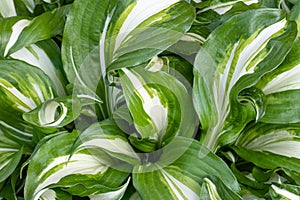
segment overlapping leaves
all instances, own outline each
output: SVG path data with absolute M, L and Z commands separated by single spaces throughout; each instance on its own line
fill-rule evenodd
M 250 0 L 200 1 L 168 0 L 164 1 L 128 0 L 77 0 L 70 6 L 71 0 L 45 0 L 41 1 L 17 0 L 11 1 L 3 0 L 0 11 L 0 198 L 16 200 L 24 195 L 24 199 L 70 199 L 82 197 L 93 199 L 297 199 L 300 195 L 299 130 L 299 50 L 300 4 L 296 1 L 262 1 Z M 199 117 L 200 124 L 195 114 L 194 107 Z

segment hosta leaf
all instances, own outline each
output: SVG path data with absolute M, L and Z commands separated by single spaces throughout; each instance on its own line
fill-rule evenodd
M 92 200 L 108 199 L 111 199 L 118 200 L 122 198 L 128 186 L 130 179 L 128 179 L 128 181 L 123 185 L 119 187 L 121 188 L 118 188 L 118 190 L 105 193 L 98 194 L 96 195 L 92 195 L 88 197 Z
M 44 71 L 53 82 L 56 86 L 56 90 L 59 96 L 63 96 L 66 94 L 65 89 L 66 82 L 65 78 L 62 73 L 62 66 L 60 50 L 56 43 L 52 40 L 45 40 L 28 46 L 21 49 L 11 54 L 9 57 L 14 59 L 21 60 L 29 64 L 37 67 Z
M 193 67 L 191 63 L 187 60 L 178 56 L 172 55 L 165 55 L 161 56 L 156 56 L 152 58 L 145 68 L 147 70 L 152 72 L 163 71 L 171 75 L 172 75 L 182 82 L 183 84 L 187 85 L 187 89 L 190 89 L 193 81 Z M 173 52 L 176 53 L 178 52 Z
M 30 111 L 34 109 L 39 105 L 46 100 L 54 98 L 56 94 L 54 87 L 52 83 L 46 75 L 39 69 L 33 66 L 27 64 L 23 62 L 14 60 L 0 60 L 0 108 L 1 106 L 0 115 L 0 123 L 1 129 L 8 131 L 6 132 L 14 133 L 15 139 L 20 140 L 24 140 L 28 142 L 32 135 L 33 127 L 31 126 L 23 120 L 22 115 L 24 113 Z
M 280 125 L 273 125 L 267 124 L 259 123 L 248 127 L 241 135 L 236 142 L 236 146 L 240 146 L 250 150 L 259 151 L 268 151 L 280 155 L 288 157 L 292 157 L 300 159 L 300 135 L 299 137 L 300 130 L 298 126 Z
M 300 112 L 298 108 L 300 106 L 297 100 L 300 93 L 300 83 L 299 79 L 300 71 L 300 38 L 298 37 L 296 41 L 295 41 L 291 50 L 281 65 L 275 70 L 265 75 L 257 85 L 263 92 L 266 96 L 265 103 L 265 107 L 266 107 L 264 116 L 260 120 L 261 122 L 270 123 L 296 123 L 300 121 Z
M 107 91 L 104 93 L 99 91 L 98 95 L 104 102 L 104 115 L 110 114 L 110 111 L 114 111 L 115 93 L 114 89 L 110 88 L 104 88 L 103 78 L 106 76 L 107 72 L 119 69 L 123 67 L 128 67 L 137 66 L 148 61 L 157 54 L 163 51 L 178 40 L 190 27 L 194 18 L 194 8 L 184 1 L 178 0 L 157 1 L 137 0 L 115 0 L 111 1 L 93 0 L 89 1 L 79 0 L 74 3 L 71 13 L 68 17 L 64 35 L 62 50 L 63 65 L 69 81 L 73 84 L 77 79 L 79 84 L 93 90 L 96 88 L 103 87 L 102 91 Z M 93 67 L 83 63 L 93 62 Z
M 48 39 L 62 32 L 63 26 L 64 28 L 65 17 L 67 13 L 70 8 L 69 6 L 65 6 L 55 10 L 51 12 L 46 12 L 32 19 L 28 17 L 18 17 L 6 18 L 0 19 L 0 36 L 1 44 L 0 49 L 1 51 L 0 56 L 5 57 L 11 54 L 24 47 L 42 40 Z
M 195 73 L 194 86 L 194 103 L 200 119 L 203 131 L 202 142 L 214 151 L 223 145 L 233 142 L 244 127 L 250 121 L 259 119 L 263 113 L 263 107 L 260 103 L 263 95 L 259 90 L 249 90 L 242 92 L 244 89 L 248 88 L 259 80 L 261 76 L 275 68 L 281 63 L 291 47 L 296 36 L 296 27 L 294 22 L 289 23 L 286 19 L 282 19 L 281 11 L 273 9 L 258 9 L 244 12 L 231 18 L 212 33 L 196 57 L 194 75 Z M 231 27 L 237 27 L 233 33 Z
M 92 125 L 86 129 L 84 131 L 76 142 L 73 147 L 74 151 L 78 151 L 82 149 L 87 149 L 91 151 L 96 150 L 102 150 L 113 157 L 117 158 L 126 162 L 133 164 L 139 163 L 140 159 L 133 149 L 130 145 L 127 139 L 127 135 L 122 132 L 114 121 L 110 120 L 106 120 Z
M 8 138 L 2 133 L 0 133 L 0 183 L 4 181 L 6 179 L 13 173 L 20 161 L 23 153 L 23 149 L 20 144 L 19 144 Z
M 163 72 L 155 72 L 147 71 L 142 68 L 138 68 L 128 69 L 124 68 L 120 73 L 121 77 L 121 82 L 124 92 L 127 104 L 133 118 L 134 125 L 138 132 L 137 135 L 131 135 L 130 139 L 135 141 L 134 137 L 146 140 L 133 143 L 136 148 L 147 152 L 152 151 L 165 145 L 172 140 L 174 136 L 179 135 L 188 137 L 192 137 L 194 133 L 197 121 L 194 115 L 194 110 L 190 105 L 192 103 L 187 90 L 176 78 Z M 145 148 L 148 141 L 149 147 Z M 138 145 L 146 145 L 142 147 Z
M 23 118 L 28 122 L 36 126 L 45 127 L 55 127 L 59 128 L 64 126 L 70 123 L 76 119 L 79 115 L 81 111 L 82 106 L 79 99 L 76 97 L 72 96 L 68 96 L 66 97 L 60 97 L 53 99 L 48 100 L 43 103 L 33 110 L 29 112 L 23 114 Z
M 170 145 L 166 147 L 156 162 L 146 162 L 142 165 L 136 166 L 133 175 L 133 183 L 137 191 L 142 199 L 202 199 L 200 195 L 201 191 L 201 185 L 205 184 L 208 176 L 213 175 L 220 178 L 227 187 L 219 187 L 218 191 L 221 198 L 227 191 L 223 190 L 230 190 L 233 194 L 239 191 L 239 187 L 237 182 L 230 170 L 222 160 L 212 153 L 198 142 L 187 138 L 177 137 Z M 218 185 L 218 181 L 213 180 L 214 184 Z M 189 164 L 193 162 L 193 166 Z M 239 199 L 236 193 L 236 198 Z
M 200 195 L 201 199 L 214 200 L 230 199 L 235 200 L 241 200 L 242 198 L 236 193 L 227 188 L 227 186 L 219 179 L 214 177 L 210 177 L 208 178 L 204 178 L 204 182 L 201 189 L 201 193 Z
M 286 199 L 293 200 L 300 199 L 300 187 L 295 185 L 281 184 L 277 184 L 275 183 L 271 185 L 269 193 L 272 200 L 277 200 Z
M 0 14 L 0 18 L 2 17 L 4 18 L 11 17 L 19 15 L 24 15 L 25 12 L 27 14 L 35 12 L 34 11 L 34 9 L 36 5 L 34 1 L 32 0 L 3 0 L 1 1 Z
M 189 28 L 194 16 L 193 8 L 183 1 L 177 0 L 170 0 L 156 3 L 151 1 L 151 9 L 149 9 L 150 3 L 145 0 L 133 1 L 101 1 L 101 6 L 99 0 L 91 1 L 76 1 L 73 8 L 66 25 L 66 37 L 64 38 L 63 53 L 63 59 L 66 63 L 66 70 L 70 82 L 74 81 L 78 70 L 83 61 L 92 50 L 99 45 L 102 74 L 106 72 L 106 67 L 114 63 L 110 68 L 118 68 L 122 67 L 135 66 L 148 60 L 166 48 L 180 38 L 181 34 L 174 34 L 174 32 L 184 32 Z M 74 26 L 82 27 L 79 32 L 74 31 Z M 90 20 L 94 20 L 91 26 Z M 85 35 L 91 32 L 94 34 Z M 93 11 L 97 9 L 97 14 Z M 100 8 L 104 12 L 99 12 Z M 160 39 L 156 40 L 159 35 Z M 176 28 L 172 25 L 176 24 Z M 172 31 L 174 35 L 170 35 Z M 150 33 L 155 35 L 149 35 Z M 133 55 L 135 59 L 132 59 Z
M 252 162 L 256 165 L 262 168 L 275 169 L 281 167 L 295 172 L 300 173 L 300 165 L 299 148 L 300 150 L 299 126 L 285 125 L 275 125 L 259 123 L 249 127 L 241 134 L 236 143 L 236 147 L 233 148 L 239 156 L 248 161 Z
M 47 190 L 41 195 L 39 199 L 42 200 L 53 200 L 51 199 L 60 200 L 72 200 L 72 196 L 68 193 L 58 189 L 49 189 Z
M 76 152 L 70 156 L 72 146 L 78 136 L 75 131 L 74 133 L 62 133 L 61 135 L 52 138 L 40 147 L 30 162 L 25 186 L 25 199 L 38 199 L 45 192 L 49 189 L 58 188 L 65 190 L 74 195 L 81 196 L 95 195 L 100 193 L 104 193 L 116 190 L 128 177 L 128 173 L 116 170 L 110 167 L 109 163 L 111 163 L 112 158 L 103 152 L 98 152 L 99 158 L 89 152 L 84 150 Z
M 225 13 L 231 9 L 235 4 L 239 3 L 243 3 L 247 5 L 255 4 L 259 3 L 259 0 L 221 0 L 208 0 L 210 1 L 205 1 L 197 5 L 200 9 L 197 14 L 210 10 L 212 10 L 221 15 Z

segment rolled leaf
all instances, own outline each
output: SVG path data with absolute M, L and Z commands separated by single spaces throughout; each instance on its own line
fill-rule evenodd
M 189 137 L 193 136 L 197 122 L 193 109 L 190 105 L 192 103 L 187 90 L 176 78 L 163 72 L 153 72 L 147 71 L 142 68 L 138 68 L 128 69 L 124 68 L 120 73 L 121 77 L 121 81 L 127 104 L 133 118 L 135 128 L 137 129 L 138 133 L 130 136 L 133 145 L 140 150 L 147 152 L 153 151 L 169 143 L 175 136 L 179 135 Z M 141 139 L 145 141 L 137 141 Z M 144 147 L 139 147 L 140 144 Z
M 268 123 L 284 124 L 285 123 L 296 123 L 300 122 L 300 114 L 298 97 L 300 93 L 300 83 L 299 79 L 300 71 L 300 37 L 298 37 L 294 43 L 292 48 L 281 65 L 275 70 L 265 75 L 257 85 L 263 92 L 266 95 L 265 100 L 265 111 L 264 115 L 260 120 L 261 122 Z
M 48 100 L 43 103 L 33 110 L 29 112 L 23 114 L 23 118 L 28 122 L 36 126 L 43 127 L 54 127 L 59 128 L 64 126 L 74 121 L 79 115 L 81 111 L 82 106 L 79 99 L 75 96 L 69 96 L 65 97 L 61 97 Z
M 0 114 L 0 125 L 2 130 L 8 132 L 13 133 L 16 140 L 20 140 L 26 142 L 30 141 L 32 136 L 33 131 L 33 127 L 29 124 L 24 121 L 22 117 L 22 113 L 28 112 L 34 109 L 43 102 L 56 96 L 56 92 L 52 82 L 41 70 L 33 66 L 27 64 L 23 62 L 14 60 L 0 60 L 0 103 L 1 107 Z
M 70 82 L 74 82 L 75 78 L 80 75 L 78 72 L 81 65 L 90 52 L 99 46 L 100 65 L 101 71 L 97 70 L 97 74 L 102 75 L 106 74 L 106 68 L 110 66 L 110 70 L 125 67 L 136 66 L 150 59 L 155 55 L 161 52 L 173 43 L 180 39 L 183 32 L 187 31 L 191 24 L 194 17 L 194 9 L 184 1 L 176 0 L 169 0 L 162 3 L 158 1 L 149 3 L 148 1 L 144 0 L 135 1 L 131 0 L 121 1 L 116 0 L 112 1 L 102 1 L 98 0 L 86 1 L 76 1 L 67 21 L 63 46 L 63 59 L 66 73 Z M 89 23 L 92 19 L 93 24 Z M 75 27 L 84 27 L 79 29 Z M 158 41 L 157 37 L 161 38 Z
M 241 131 L 249 121 L 257 120 L 262 116 L 264 107 L 261 103 L 263 96 L 260 90 L 252 89 L 242 92 L 256 83 L 263 75 L 277 67 L 282 61 L 291 48 L 297 33 L 295 23 L 282 19 L 282 15 L 279 10 L 271 9 L 259 9 L 247 11 L 231 18 L 212 33 L 196 57 L 194 75 L 194 103 L 200 119 L 203 131 L 201 141 L 211 149 L 215 151 L 219 147 L 233 142 Z M 230 27 L 236 27 L 234 32 Z
M 74 83 L 74 87 L 80 85 L 88 91 L 93 90 L 103 102 L 101 106 L 101 118 L 108 118 L 117 109 L 119 90 L 112 86 L 105 85 L 107 79 L 113 86 L 116 78 L 110 75 L 115 74 L 115 70 L 125 67 L 139 66 L 141 64 L 147 62 L 156 55 L 178 41 L 191 25 L 195 15 L 194 8 L 186 2 L 181 0 L 169 0 L 162 2 L 157 0 L 150 2 L 146 0 L 115 0 L 111 1 L 93 0 L 89 1 L 79 0 L 74 2 L 73 8 L 67 20 L 62 47 L 62 56 L 64 63 L 64 68 L 69 82 Z

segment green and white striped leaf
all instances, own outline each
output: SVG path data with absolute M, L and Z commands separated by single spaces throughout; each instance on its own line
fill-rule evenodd
M 198 8 L 199 6 L 199 12 L 198 10 L 197 14 L 200 14 L 206 11 L 211 10 L 212 10 L 221 15 L 225 14 L 228 11 L 236 4 L 241 3 L 247 4 L 245 5 L 258 4 L 259 2 L 259 0 L 221 0 L 210 0 L 208 1 L 204 1 L 197 5 Z
M 239 190 L 239 186 L 233 174 L 224 162 L 218 157 L 212 153 L 198 142 L 187 138 L 177 137 L 170 145 L 166 147 L 157 161 L 146 161 L 141 165 L 136 166 L 133 172 L 133 182 L 134 186 L 141 197 L 141 199 L 202 199 L 201 192 L 201 186 L 206 183 L 207 176 L 213 175 L 220 178 L 227 187 L 226 190 L 230 190 L 238 197 L 237 193 Z M 224 188 L 220 188 L 219 194 L 222 198 L 227 191 L 224 191 Z
M 80 114 L 82 107 L 80 101 L 77 97 L 73 96 L 68 96 L 66 97 L 60 97 L 52 99 L 50 99 L 46 101 L 33 110 L 29 112 L 23 114 L 23 116 L 24 120 L 36 126 L 43 127 L 52 127 L 59 128 L 64 126 L 74 121 Z
M 41 200 L 72 200 L 72 196 L 68 193 L 58 189 L 49 189 L 45 191 L 39 198 Z
M 226 22 L 215 30 L 206 41 L 196 57 L 194 75 L 194 103 L 200 119 L 203 131 L 201 141 L 211 149 L 215 151 L 221 146 L 234 142 L 240 132 L 245 126 L 250 121 L 259 119 L 263 113 L 263 105 L 261 104 L 263 95 L 259 90 L 254 89 L 244 90 L 255 84 L 261 77 L 261 76 L 277 67 L 282 61 L 291 48 L 297 33 L 297 28 L 294 22 L 289 22 L 282 17 L 282 13 L 278 10 L 274 9 L 258 9 L 244 12 L 231 18 Z M 234 31 L 231 27 L 235 27 Z
M 0 19 L 0 38 L 1 42 L 0 47 L 0 57 L 4 58 L 17 51 L 24 47 L 26 47 L 31 44 L 53 37 L 62 32 L 64 26 L 66 14 L 67 14 L 71 6 L 65 6 L 55 10 L 51 12 L 46 12 L 32 19 L 28 17 L 16 17 L 6 18 Z
M 234 149 L 238 155 L 247 160 L 262 168 L 275 169 L 281 167 L 295 172 L 300 173 L 300 127 L 297 125 L 275 125 L 269 124 L 259 123 L 250 126 L 242 132 L 235 145 Z
M 300 187 L 295 185 L 281 184 L 277 184 L 275 183 L 271 185 L 269 192 L 269 194 L 272 200 L 280 200 L 284 199 L 289 200 L 293 200 L 300 199 Z
M 236 193 L 227 188 L 227 186 L 219 179 L 215 177 L 207 177 L 209 178 L 204 178 L 204 182 L 202 185 L 201 192 L 200 194 L 201 200 L 219 200 L 226 199 L 237 200 L 241 200 L 242 198 Z
M 186 2 L 182 0 L 153 1 L 141 0 L 115 0 L 111 1 L 107 0 L 93 0 L 89 1 L 81 0 L 74 1 L 74 3 L 66 24 L 62 48 L 62 57 L 66 74 L 69 82 L 81 85 L 88 90 L 97 91 L 96 93 L 103 102 L 101 106 L 103 118 L 110 117 L 117 108 L 119 90 L 114 87 L 105 85 L 104 79 L 108 78 L 109 82 L 115 82 L 114 77 L 110 76 L 106 76 L 108 71 L 112 74 L 117 70 L 124 67 L 138 66 L 149 61 L 153 57 L 167 48 L 179 40 L 182 35 L 188 30 L 192 23 L 195 15 L 194 8 Z
M 33 130 L 33 127 L 24 121 L 22 117 L 23 113 L 28 112 L 34 109 L 43 102 L 56 96 L 56 92 L 51 81 L 40 69 L 17 60 L 0 60 L 0 108 L 1 106 L 0 115 L 0 126 L 3 131 L 12 133 L 11 136 L 14 136 L 16 140 L 26 142 L 28 143 L 31 139 Z
M 12 0 L 3 0 L 1 1 L 0 14 L 0 18 L 6 18 L 15 16 L 20 15 L 24 16 L 24 14 L 30 14 L 34 13 L 34 11 L 36 4 L 35 0 L 18 0 L 20 1 Z
M 23 149 L 21 145 L 15 142 L 4 135 L 1 130 L 0 137 L 0 183 L 4 181 L 13 173 L 20 161 L 23 153 Z
M 25 199 L 37 199 L 50 189 L 59 188 L 68 192 L 73 195 L 82 196 L 96 195 L 101 193 L 105 193 L 118 190 L 121 185 L 125 182 L 129 174 L 126 172 L 119 171 L 110 167 L 113 159 L 103 152 L 98 151 L 97 156 L 91 154 L 90 151 L 84 150 L 78 151 L 70 156 L 73 144 L 78 137 L 77 132 L 71 133 L 62 133 L 61 135 L 52 138 L 40 147 L 30 162 L 28 169 L 25 186 Z
M 131 113 L 137 133 L 130 136 L 130 140 L 135 147 L 145 152 L 153 151 L 164 146 L 172 140 L 172 138 L 178 135 L 189 137 L 193 136 L 197 123 L 193 108 L 190 106 L 192 102 L 188 92 L 184 85 L 174 77 L 164 72 L 155 72 L 147 71 L 142 68 L 137 68 L 127 69 L 125 68 L 120 71 L 121 78 L 120 76 L 122 86 L 126 100 L 127 105 Z
M 295 41 L 291 50 L 281 65 L 275 70 L 265 75 L 257 85 L 263 92 L 266 95 L 265 100 L 265 112 L 264 116 L 260 120 L 261 122 L 282 124 L 285 123 L 296 123 L 300 122 L 300 111 L 299 106 L 300 83 L 299 79 L 300 73 L 300 38 L 298 37 L 296 41 Z
M 112 70 L 127 67 L 136 66 L 149 60 L 154 56 L 165 49 L 172 44 L 179 40 L 183 32 L 187 31 L 193 21 L 194 15 L 194 10 L 189 4 L 184 1 L 178 0 L 168 0 L 163 2 L 159 1 L 134 0 L 118 1 L 120 0 L 109 1 L 93 0 L 91 1 L 80 0 L 76 1 L 67 21 L 63 46 L 63 54 L 64 66 L 70 82 L 74 82 L 80 71 L 79 69 L 84 60 L 92 50 L 99 46 L 99 53 L 101 69 L 100 75 L 105 75 L 108 67 Z M 78 29 L 75 27 L 83 27 Z
M 84 149 L 90 150 L 91 152 L 96 151 L 96 152 L 100 150 L 104 151 L 111 156 L 133 165 L 139 163 L 140 159 L 132 147 L 131 147 L 126 134 L 122 132 L 114 121 L 110 120 L 105 120 L 98 123 L 93 124 L 83 131 L 79 138 L 73 146 L 74 152 Z M 96 154 L 94 156 L 98 157 Z
M 111 199 L 114 200 L 118 200 L 122 199 L 122 198 L 125 193 L 130 181 L 130 178 L 128 178 L 127 182 L 123 185 L 119 187 L 116 191 L 106 192 L 108 193 L 103 193 L 95 195 L 92 195 L 88 197 L 92 200 Z
M 56 90 L 59 96 L 65 96 L 66 93 L 65 88 L 66 83 L 67 83 L 62 71 L 63 71 L 60 50 L 56 43 L 52 40 L 45 40 L 28 46 L 21 49 L 9 55 L 10 58 L 20 60 L 37 67 L 44 71 L 56 86 Z

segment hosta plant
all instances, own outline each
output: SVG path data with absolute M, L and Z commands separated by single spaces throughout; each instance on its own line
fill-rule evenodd
M 296 0 L 202 0 L 88 0 L 1 0 L 0 12 L 0 199 L 14 200 L 19 199 L 31 200 L 46 199 L 191 199 L 229 200 L 242 199 L 300 199 L 300 2 Z

